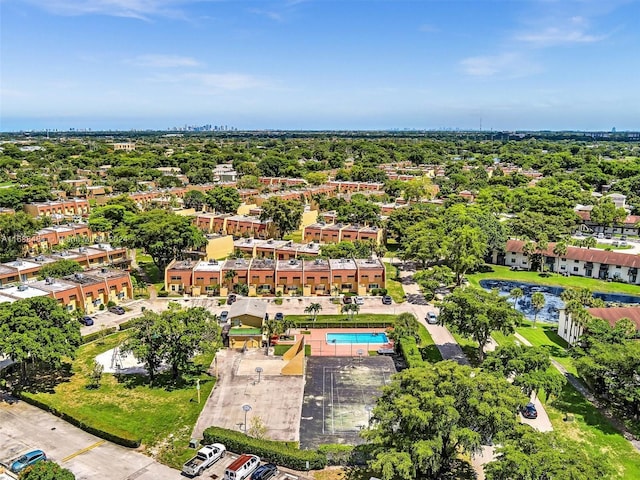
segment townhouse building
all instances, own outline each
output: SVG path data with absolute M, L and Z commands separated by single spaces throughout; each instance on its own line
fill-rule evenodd
M 295 259 L 254 258 L 250 260 L 240 259 L 232 259 L 222 262 L 211 260 L 207 261 L 183 260 L 171 262 L 165 271 L 165 289 L 170 292 L 195 296 L 219 294 L 224 297 L 235 284 L 246 285 L 250 296 L 282 294 L 287 295 L 330 295 L 335 292 L 365 295 L 386 286 L 386 275 L 384 266 L 379 259 L 319 259 L 309 260 Z
M 25 204 L 23 208 L 26 213 L 34 217 L 50 217 L 63 218 L 84 217 L 88 216 L 90 210 L 90 206 L 87 199 L 73 198 L 56 201 L 40 202 Z
M 349 225 L 339 223 L 335 224 L 315 223 L 304 227 L 302 237 L 304 242 L 329 243 L 338 243 L 342 241 L 371 241 L 378 245 L 382 243 L 384 239 L 384 232 L 382 228 L 371 226 Z
M 528 255 L 523 252 L 524 241 L 516 240 L 507 240 L 505 253 L 493 253 L 492 263 L 525 269 L 531 269 L 532 256 L 539 255 L 546 271 L 592 278 L 615 281 L 640 285 L 640 277 L 637 272 L 640 267 L 640 256 L 626 253 L 568 246 L 566 254 L 558 255 L 553 252 L 556 243 L 549 243 L 548 248 L 541 252 L 537 252 L 532 255 Z

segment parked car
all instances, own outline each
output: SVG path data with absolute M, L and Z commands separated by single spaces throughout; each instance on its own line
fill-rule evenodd
M 108 308 L 108 311 L 116 314 L 121 315 L 125 314 L 125 311 L 123 307 L 119 306 L 113 306 Z
M 531 403 L 528 403 L 522 408 L 521 413 L 524 418 L 531 419 L 536 419 L 537 417 L 537 410 L 534 404 L 530 402 Z
M 220 323 L 226 323 L 228 320 L 229 312 L 227 311 L 222 311 L 218 319 Z
M 46 454 L 41 450 L 33 450 L 22 455 L 15 460 L 10 464 L 10 470 L 14 473 L 18 473 L 26 468 L 35 464 L 41 461 L 46 461 L 47 459 Z
M 218 442 L 214 444 L 205 446 L 198 451 L 196 455 L 183 465 L 182 471 L 185 475 L 192 476 L 199 476 L 210 466 L 226 455 L 226 447 Z
M 230 305 L 237 301 L 237 295 L 235 294 L 229 294 L 227 300 L 227 304 Z
M 249 454 L 243 454 L 226 468 L 224 476 L 224 480 L 241 480 L 245 479 L 259 467 L 260 463 L 260 459 L 258 456 Z
M 284 314 L 281 312 L 277 312 L 274 317 L 275 320 L 278 321 L 283 321 L 284 319 Z
M 353 303 L 353 300 L 351 296 L 344 296 L 343 299 L 343 304 L 349 304 Z
M 433 312 L 428 312 L 425 318 L 428 324 L 438 324 L 438 322 L 437 315 Z
M 621 235 L 620 240 L 625 241 L 627 240 L 627 235 Z
M 268 480 L 272 478 L 278 474 L 278 469 L 276 465 L 272 463 L 268 463 L 257 468 L 251 476 L 250 479 L 253 480 Z
M 607 239 L 612 239 L 612 234 L 606 234 L 605 237 Z
M 94 319 L 89 316 L 84 316 L 79 319 L 79 321 L 80 323 L 85 326 L 90 326 L 94 325 Z
M 364 298 L 360 296 L 356 296 L 354 300 L 355 304 L 360 306 L 364 305 Z
M 392 303 L 392 297 L 388 295 L 386 295 L 382 297 L 382 304 L 385 305 L 391 305 Z
M 602 239 L 604 238 L 604 234 L 602 233 L 598 233 L 597 238 Z

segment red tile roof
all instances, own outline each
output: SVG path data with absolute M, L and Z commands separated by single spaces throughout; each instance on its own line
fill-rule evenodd
M 628 267 L 640 268 L 640 256 L 631 254 L 593 249 L 582 248 L 567 246 L 567 253 L 561 257 L 574 260 L 612 265 L 618 265 Z M 511 252 L 522 253 L 523 249 L 524 241 L 516 240 L 508 240 L 506 246 L 506 251 Z M 542 253 L 546 256 L 557 258 L 559 256 L 554 254 L 553 249 L 556 243 L 549 243 L 547 250 Z
M 640 330 L 640 307 L 612 307 L 610 308 L 589 308 L 588 311 L 592 316 L 605 320 L 613 327 L 620 320 L 624 318 L 630 319 L 636 326 L 636 330 Z

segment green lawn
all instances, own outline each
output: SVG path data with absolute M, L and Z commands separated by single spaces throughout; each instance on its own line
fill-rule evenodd
M 492 271 L 485 273 L 475 273 L 466 275 L 466 277 L 472 285 L 479 287 L 480 280 L 489 279 L 493 279 L 508 280 L 554 286 L 574 288 L 588 288 L 594 291 L 640 295 L 640 286 L 613 282 L 607 282 L 595 279 L 575 276 L 566 277 L 558 274 L 551 274 L 547 277 L 540 276 L 539 272 L 517 271 L 511 271 L 509 267 L 491 265 Z
M 401 283 L 397 279 L 397 267 L 394 266 L 387 262 L 384 262 L 386 273 L 387 280 L 386 281 L 386 286 L 388 294 L 392 297 L 393 301 L 397 303 L 401 303 L 405 301 L 404 297 L 405 293 Z
M 420 340 L 418 347 L 422 356 L 424 360 L 434 363 L 442 360 L 442 357 L 430 334 L 424 325 L 419 324 L 419 328 L 418 333 Z
M 556 333 L 557 329 L 556 325 L 543 324 L 539 323 L 535 329 L 530 326 L 531 322 L 525 322 L 522 327 L 518 327 L 516 331 L 530 342 L 534 346 L 541 346 L 549 350 L 550 356 L 564 367 L 568 371 L 578 377 L 577 372 L 573 364 L 573 360 L 569 355 L 567 343 Z
M 103 374 L 101 385 L 98 389 L 88 389 L 88 375 L 92 369 L 95 356 L 120 344 L 126 337 L 126 331 L 106 337 L 104 340 L 82 345 L 71 367 L 72 375 L 64 382 L 58 383 L 51 392 L 33 392 L 24 394 L 94 428 L 127 438 L 140 439 L 145 447 L 154 447 L 158 449 L 157 458 L 168 465 L 179 468 L 193 452 L 187 448 L 192 429 L 215 383 L 215 379 L 205 374 L 187 375 L 184 383 L 172 384 L 168 374 L 161 374 L 157 381 L 158 386 L 150 389 L 144 376 L 138 375 L 126 375 L 119 380 L 112 374 Z M 213 357 L 212 353 L 196 357 L 195 363 L 200 369 L 209 367 Z M 200 378 L 201 403 L 197 402 L 195 378 Z
M 516 341 L 516 339 L 514 335 L 510 335 L 508 336 L 503 334 L 502 332 L 496 331 L 491 334 L 492 337 L 496 342 L 499 346 L 503 346 L 514 345 Z
M 604 243 L 597 243 L 595 248 L 602 249 L 608 249 L 608 248 L 612 250 L 622 250 L 631 249 L 632 247 L 631 245 L 619 246 L 614 246 L 610 244 Z
M 605 454 L 616 473 L 610 478 L 634 480 L 640 478 L 640 454 L 633 447 L 600 413 L 597 409 L 569 384 L 567 383 L 559 397 L 546 404 L 546 410 L 555 430 L 565 437 L 578 441 L 587 453 L 596 453 Z M 574 416 L 574 421 L 564 421 L 565 413 L 570 413 Z

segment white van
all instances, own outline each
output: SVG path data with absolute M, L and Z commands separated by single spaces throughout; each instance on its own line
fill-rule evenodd
M 249 476 L 260 464 L 260 459 L 257 455 L 243 454 L 226 468 L 224 476 L 224 480 L 243 480 L 249 477 Z

